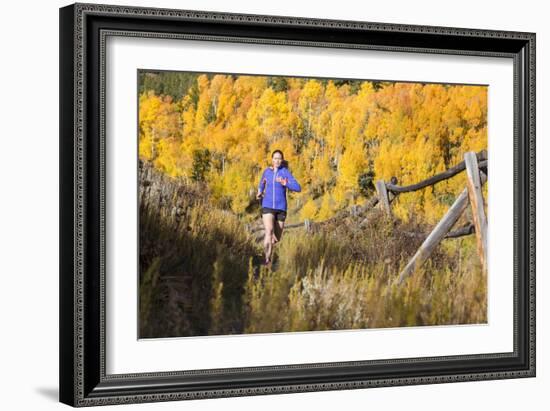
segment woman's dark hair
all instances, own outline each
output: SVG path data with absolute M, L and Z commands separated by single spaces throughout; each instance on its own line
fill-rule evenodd
M 272 158 L 277 153 L 279 153 L 280 154 L 282 158 L 281 165 L 283 167 L 288 168 L 288 161 L 286 160 L 284 160 L 284 155 L 282 151 L 277 149 L 272 152 Z

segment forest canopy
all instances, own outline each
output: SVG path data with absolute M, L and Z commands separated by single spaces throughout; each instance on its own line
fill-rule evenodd
M 261 173 L 270 163 L 271 152 L 276 149 L 282 150 L 292 172 L 302 186 L 302 192 L 289 195 L 289 208 L 297 210 L 297 216 L 314 220 L 327 219 L 339 210 L 354 204 L 362 204 L 373 192 L 372 182 L 381 179 L 388 181 L 394 175 L 402 185 L 416 183 L 461 162 L 465 152 L 487 149 L 487 86 L 481 86 L 262 76 L 141 71 L 139 88 L 139 155 L 141 159 L 152 161 L 156 168 L 171 176 L 203 182 L 208 188 L 215 204 L 242 217 L 253 202 Z M 393 208 L 394 214 L 406 221 L 413 212 L 432 224 L 440 218 L 465 185 L 465 177 L 464 173 L 428 189 L 401 195 Z

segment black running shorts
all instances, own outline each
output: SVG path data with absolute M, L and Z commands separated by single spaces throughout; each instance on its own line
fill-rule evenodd
M 285 221 L 286 217 L 286 211 L 282 210 L 274 209 L 270 208 L 262 207 L 262 214 L 272 214 L 275 216 L 275 220 L 280 221 Z

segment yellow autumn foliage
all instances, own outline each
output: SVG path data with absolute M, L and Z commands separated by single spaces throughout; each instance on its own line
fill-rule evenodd
M 301 210 L 300 215 L 302 219 L 315 220 L 317 215 L 318 208 L 314 200 L 310 198 L 304 205 Z
M 196 75 L 196 83 L 178 102 L 148 90 L 139 95 L 139 155 L 141 159 L 153 160 L 156 167 L 169 175 L 191 178 L 194 170 L 194 154 L 198 150 L 208 150 L 210 163 L 205 180 L 218 200 L 237 214 L 242 215 L 254 200 L 254 193 L 263 169 L 270 164 L 271 152 L 276 149 L 282 150 L 292 172 L 302 186 L 302 192 L 290 194 L 289 204 L 302 204 L 298 214 L 303 218 L 324 220 L 340 209 L 365 202 L 367 193 L 359 183 L 361 176 L 370 171 L 376 180 L 396 177 L 400 185 L 413 184 L 451 167 L 462 161 L 465 152 L 487 149 L 487 87 L 481 86 L 364 81 L 360 82 L 314 79 L 286 78 L 285 87 L 273 87 L 269 77 L 261 76 L 208 75 Z M 395 215 L 406 220 L 413 214 L 432 225 L 442 216 L 465 185 L 465 173 L 424 190 L 400 195 L 392 204 Z

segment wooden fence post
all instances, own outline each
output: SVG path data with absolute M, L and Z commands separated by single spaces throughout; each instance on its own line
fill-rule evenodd
M 468 188 L 464 188 L 458 197 L 442 219 L 441 219 L 433 230 L 422 244 L 416 253 L 399 275 L 398 282 L 400 284 L 410 275 L 415 271 L 417 267 L 421 266 L 430 255 L 435 248 L 450 230 L 462 214 L 467 206 L 468 204 Z M 481 184 L 485 183 L 486 179 L 486 175 L 480 172 L 480 176 Z
M 481 187 L 480 173 L 476 156 L 474 152 L 467 152 L 464 156 L 467 174 L 467 184 L 473 220 L 474 224 L 477 243 L 477 251 L 484 270 L 487 270 L 487 220 L 484 209 L 484 204 Z
M 385 183 L 383 180 L 378 180 L 376 183 L 376 187 L 378 194 L 380 203 L 383 208 L 388 216 L 392 217 L 392 214 L 389 202 L 388 194 Z

